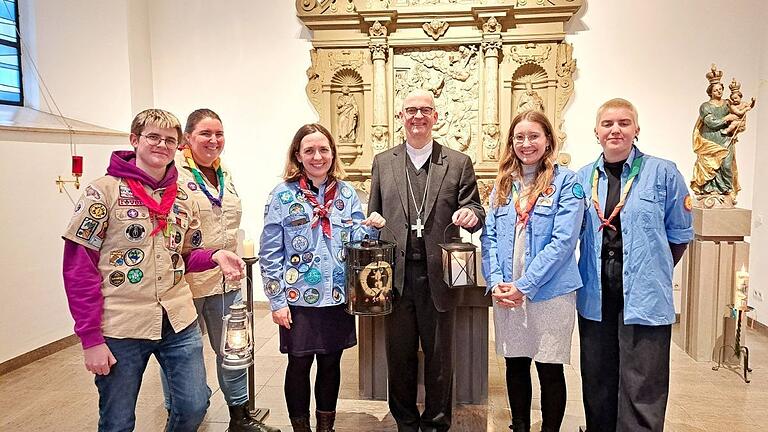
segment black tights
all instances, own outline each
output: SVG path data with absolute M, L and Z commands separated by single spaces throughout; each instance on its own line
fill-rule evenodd
M 542 430 L 559 431 L 563 418 L 567 399 L 565 378 L 562 364 L 555 364 L 535 362 L 541 389 L 541 406 L 543 419 Z M 506 374 L 507 388 L 513 420 L 519 420 L 530 426 L 530 416 L 532 393 L 530 367 L 531 359 L 527 357 L 506 358 Z
M 285 379 L 284 389 L 289 416 L 295 418 L 307 416 L 309 412 L 311 391 L 310 386 L 310 372 L 315 356 L 317 359 L 317 371 L 314 390 L 315 394 L 316 409 L 320 411 L 335 411 L 339 392 L 341 375 L 340 370 L 340 362 L 343 350 L 335 353 L 300 356 L 288 355 L 288 362 Z

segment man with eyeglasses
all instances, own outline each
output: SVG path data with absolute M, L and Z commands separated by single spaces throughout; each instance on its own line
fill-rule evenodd
M 438 117 L 432 93 L 422 90 L 416 90 L 406 95 L 399 115 L 405 130 L 406 142 L 376 156 L 372 168 L 372 179 L 368 212 L 377 212 L 387 219 L 390 230 L 381 231 L 382 238 L 397 243 L 394 285 L 396 289 L 394 309 L 386 318 L 386 348 L 389 376 L 389 407 L 400 431 L 446 431 L 451 427 L 455 314 L 455 309 L 462 296 L 461 290 L 449 289 L 443 279 L 440 244 L 445 238 L 459 237 L 459 226 L 473 233 L 482 228 L 485 212 L 481 204 L 472 162 L 467 155 L 448 148 L 433 140 L 432 129 Z M 420 414 L 416 406 L 419 344 L 424 352 L 425 411 Z

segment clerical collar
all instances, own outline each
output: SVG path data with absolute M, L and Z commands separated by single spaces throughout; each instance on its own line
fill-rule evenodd
M 419 149 L 412 146 L 406 141 L 406 145 L 407 153 L 416 169 L 420 169 L 429 159 L 432 153 L 433 146 L 433 142 L 431 141 L 422 148 Z

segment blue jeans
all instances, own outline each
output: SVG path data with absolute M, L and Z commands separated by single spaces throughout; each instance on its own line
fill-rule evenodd
M 247 382 L 247 369 L 235 370 L 222 369 L 221 341 L 223 322 L 223 316 L 229 313 L 229 306 L 242 301 L 242 295 L 240 289 L 226 293 L 199 298 L 194 300 L 199 316 L 203 318 L 205 322 L 210 343 L 217 355 L 216 365 L 218 382 L 226 402 L 230 406 L 242 405 L 248 403 Z M 166 381 L 164 376 L 161 372 L 161 380 L 165 396 L 165 406 L 167 410 L 170 406 Z
M 166 316 L 164 314 L 162 340 L 105 338 L 107 345 L 117 361 L 108 375 L 95 375 L 95 383 L 99 392 L 99 431 L 110 432 L 133 431 L 135 427 L 135 407 L 142 380 L 150 355 L 154 355 L 168 380 L 171 400 L 170 413 L 166 430 L 177 432 L 196 431 L 205 416 L 209 403 L 211 392 L 206 383 L 201 334 L 196 322 L 178 333 L 174 332 Z

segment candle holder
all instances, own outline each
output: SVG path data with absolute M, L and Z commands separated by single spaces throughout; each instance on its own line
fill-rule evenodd
M 449 288 L 467 288 L 477 286 L 476 255 L 476 247 L 474 244 L 462 241 L 461 237 L 455 237 L 453 242 L 447 242 L 438 245 L 442 248 L 442 260 L 444 281 Z M 449 223 L 444 232 L 444 242 L 447 230 L 451 225 Z
M 265 422 L 270 413 L 269 409 L 255 407 L 255 366 L 252 362 L 248 369 L 248 408 L 252 417 L 262 422 Z M 253 265 L 260 259 L 257 257 L 241 257 L 246 265 L 246 297 L 245 301 L 247 313 L 253 317 Z M 252 344 L 252 349 L 254 348 Z
M 718 361 L 717 365 L 713 366 L 712 370 L 716 371 L 724 364 L 724 356 L 727 348 L 731 349 L 735 357 L 741 359 L 743 353 L 743 378 L 746 383 L 750 383 L 748 373 L 753 371 L 749 366 L 749 348 L 745 345 L 741 345 L 741 332 L 743 316 L 746 313 L 751 312 L 754 308 L 747 305 L 739 305 L 731 304 L 727 306 L 730 310 L 731 316 L 737 319 L 735 339 L 733 346 L 724 344 L 719 349 Z

